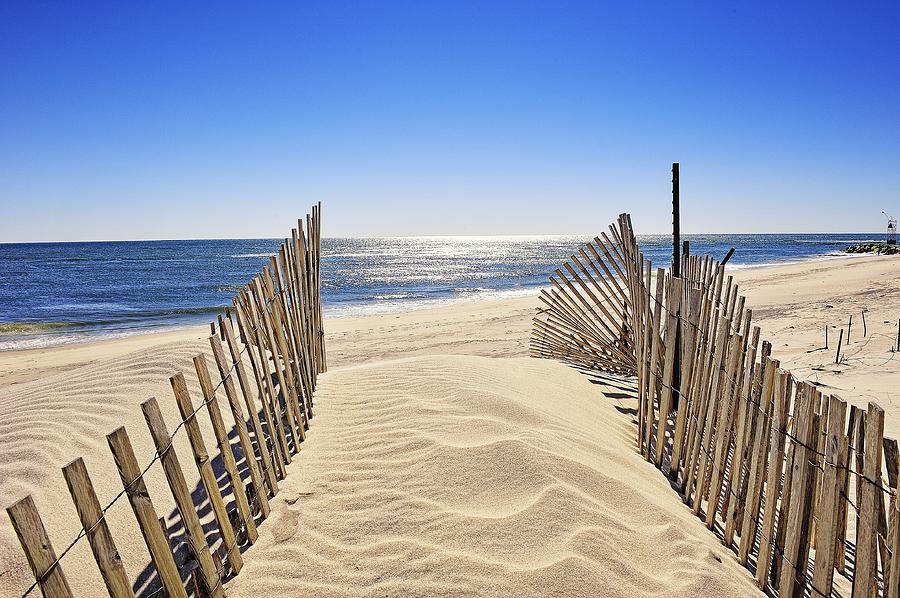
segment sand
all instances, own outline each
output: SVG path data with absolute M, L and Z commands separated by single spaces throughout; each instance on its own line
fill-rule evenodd
M 527 338 L 535 297 L 505 301 L 475 302 L 405 314 L 333 319 L 327 321 L 330 371 L 320 378 L 316 416 L 301 455 L 291 465 L 257 543 L 244 554 L 245 570 L 229 584 L 228 595 L 418 596 L 758 595 L 748 572 L 685 507 L 660 473 L 634 453 L 633 401 L 626 387 L 590 378 L 562 364 L 527 358 Z M 77 534 L 76 517 L 59 468 L 77 455 L 84 457 L 103 504 L 122 489 L 104 435 L 124 423 L 142 463 L 154 453 L 138 404 L 156 395 L 171 429 L 178 419 L 167 376 L 186 371 L 195 401 L 200 397 L 189 359 L 208 347 L 202 328 L 38 351 L 0 353 L 0 499 L 4 506 L 32 493 L 59 551 Z M 900 380 L 890 347 L 897 331 L 900 260 L 889 257 L 862 257 L 835 261 L 736 271 L 765 338 L 774 341 L 774 355 L 803 378 L 816 379 L 847 400 L 862 405 L 874 399 L 887 411 L 886 434 L 898 436 L 900 416 L 892 398 Z M 130 577 L 145 579 L 147 556 L 126 500 L 118 502 L 108 516 Z M 0 524 L 0 596 L 18 596 L 31 580 L 10 525 Z M 77 595 L 96 595 L 102 583 L 84 541 L 64 558 L 63 567 Z M 832 330 L 829 350 L 824 351 L 824 325 L 843 326 L 852 312 L 855 320 L 844 364 L 833 364 L 837 334 Z M 173 505 L 158 465 L 148 473 L 148 486 L 157 511 L 173 520 Z M 175 446 L 192 487 L 197 483 L 185 437 L 179 434 Z M 867 336 L 863 340 L 860 315 L 867 308 Z

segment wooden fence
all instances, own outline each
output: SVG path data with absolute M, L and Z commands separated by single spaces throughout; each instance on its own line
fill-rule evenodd
M 320 298 L 320 203 L 292 233 L 266 267 L 235 295 L 230 308 L 211 325 L 210 346 L 220 379 L 215 385 L 204 354 L 193 359 L 203 397 L 198 404 L 189 395 L 185 376 L 179 372 L 169 380 L 182 420 L 170 429 L 154 397 L 140 405 L 157 451 L 150 463 L 140 466 L 124 426 L 106 436 L 124 488 L 102 508 L 83 460 L 78 458 L 62 468 L 83 531 L 57 556 L 31 495 L 27 496 L 6 509 L 36 580 L 22 595 L 38 589 L 49 598 L 73 596 L 63 569 L 63 556 L 85 537 L 89 543 L 110 597 L 134 597 L 133 585 L 123 565 L 105 515 L 114 503 L 127 496 L 157 573 L 160 591 L 171 597 L 193 595 L 224 596 L 223 583 L 242 569 L 241 549 L 253 544 L 258 536 L 256 517 L 263 521 L 270 511 L 269 499 L 278 493 L 278 483 L 300 446 L 313 415 L 313 397 L 318 374 L 327 370 Z M 181 568 L 176 564 L 174 542 L 154 506 L 144 476 L 157 461 L 161 464 L 184 529 L 190 559 Z M 172 440 L 182 429 L 187 436 L 218 531 L 218 541 L 209 543 Z M 203 436 L 197 419 L 203 409 L 209 417 L 215 437 L 211 446 Z M 228 478 L 224 493 L 212 468 L 212 460 L 220 458 Z M 223 387 L 233 425 L 226 424 L 217 394 Z M 249 480 L 245 486 L 238 466 L 247 470 Z M 232 444 L 230 431 L 237 431 L 237 453 Z M 244 367 L 246 358 L 251 363 L 252 377 Z
M 566 360 L 583 368 L 634 377 L 638 397 L 636 445 L 641 454 L 669 477 L 687 505 L 736 553 L 736 558 L 753 573 L 759 588 L 785 596 L 830 596 L 837 592 L 835 571 L 852 583 L 852 597 L 900 596 L 900 566 L 892 566 L 892 556 L 900 551 L 900 504 L 897 500 L 898 448 L 896 440 L 884 438 L 884 411 L 873 402 L 864 410 L 847 404 L 809 381 L 798 380 L 771 355 L 772 344 L 760 340 L 760 327 L 751 326 L 752 315 L 731 276 L 710 256 L 683 255 L 679 276 L 645 261 L 633 233 L 630 216 L 623 214 L 615 225 L 583 247 L 550 279 L 552 289 L 540 293 L 544 308 L 533 321 L 532 356 Z

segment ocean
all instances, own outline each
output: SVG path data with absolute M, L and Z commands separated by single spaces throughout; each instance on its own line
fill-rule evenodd
M 280 239 L 247 239 L 243 240 L 205 240 L 0 244 L 0 351 L 37 347 L 208 323 L 237 290 L 265 265 Z M 322 241 L 322 296 L 326 316 L 390 313 L 457 302 L 522 295 L 546 285 L 549 274 L 589 238 L 582 236 L 531 236 L 527 237 L 455 237 L 329 238 Z M 882 234 L 844 234 L 685 235 L 693 253 L 709 253 L 720 260 L 731 246 L 737 249 L 728 267 L 739 268 L 816 259 L 836 259 L 846 245 L 880 239 Z M 664 235 L 638 237 L 646 257 L 658 266 L 667 266 L 671 256 L 671 238 Z

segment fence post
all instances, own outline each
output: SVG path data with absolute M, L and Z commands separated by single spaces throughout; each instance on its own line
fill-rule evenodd
M 230 318 L 221 325 L 232 360 L 231 371 L 236 372 L 241 390 L 249 415 L 257 446 L 259 450 L 266 482 L 273 496 L 277 495 L 279 489 L 270 454 L 271 449 L 270 440 L 264 433 L 259 419 L 258 408 L 252 394 L 252 390 L 243 365 L 241 353 L 235 339 Z M 267 409 L 263 409 L 264 416 L 268 421 L 270 434 L 273 433 L 270 416 Z M 220 372 L 223 365 L 219 364 Z M 217 365 L 219 362 L 216 355 Z
M 97 564 L 111 598 L 132 598 L 134 594 L 119 553 L 109 529 L 84 462 L 82 458 L 78 458 L 62 468 L 62 471 Z
M 237 468 L 233 450 L 226 430 L 204 355 L 197 355 L 192 359 L 197 373 L 206 406 L 217 441 L 218 448 L 222 457 L 224 467 L 231 483 L 238 514 L 243 521 L 247 535 L 247 539 L 250 544 L 254 543 L 258 537 L 258 531 L 249 504 L 246 490 Z
M 839 536 L 838 521 L 840 513 L 839 504 L 840 480 L 839 471 L 843 437 L 843 427 L 846 415 L 847 403 L 835 396 L 829 396 L 828 416 L 825 449 L 824 471 L 822 475 L 822 490 L 817 511 L 815 567 L 812 582 L 813 589 L 816 594 L 830 596 L 832 591 L 836 546 L 836 540 Z
M 296 452 L 300 451 L 300 441 L 304 439 L 306 435 L 299 434 L 293 422 L 294 418 L 291 402 L 283 384 L 284 374 L 280 367 L 277 347 L 274 343 L 274 338 L 270 333 L 267 320 L 265 320 L 256 304 L 257 298 L 255 291 L 255 283 L 251 282 L 243 291 L 246 316 L 253 326 L 259 342 L 259 350 L 260 366 L 272 396 L 273 407 L 277 426 L 281 426 L 285 423 Z M 287 445 L 287 437 L 284 433 L 287 461 L 290 462 L 290 449 Z M 269 358 L 266 354 L 266 350 L 270 353 L 274 372 L 269 370 Z M 277 375 L 278 388 L 276 389 L 272 381 L 272 373 Z M 284 410 L 281 409 L 281 400 L 284 400 Z
M 667 311 L 668 315 L 666 327 L 665 352 L 663 359 L 664 368 L 663 372 L 662 391 L 660 396 L 659 417 L 657 428 L 656 455 L 656 466 L 661 468 L 665 445 L 665 438 L 669 414 L 672 406 L 672 392 L 675 381 L 678 321 L 682 295 L 682 280 L 674 276 L 669 279 L 667 298 Z
M 658 365 L 660 358 L 660 341 L 662 317 L 662 307 L 665 278 L 665 272 L 664 268 L 658 268 L 656 274 L 656 286 L 655 303 L 653 311 L 653 318 L 650 331 L 651 335 L 651 350 L 649 366 L 650 371 L 645 423 L 645 457 L 649 462 L 652 458 L 651 446 L 652 430 L 654 419 L 654 398 L 657 394 L 658 378 L 663 373 L 659 371 Z
M 73 595 L 61 566 L 57 561 L 57 557 L 32 497 L 28 495 L 7 508 L 8 514 L 38 585 L 46 598 L 71 598 Z
M 767 356 L 764 360 L 764 367 L 760 400 L 762 411 L 758 416 L 757 426 L 752 441 L 751 466 L 749 474 L 748 487 L 741 530 L 741 542 L 738 553 L 739 562 L 743 565 L 747 565 L 750 553 L 754 545 L 759 525 L 758 518 L 763 494 L 763 487 L 767 478 L 768 452 L 772 424 L 773 404 L 782 388 L 779 372 L 780 362 Z
M 192 450 L 199 473 L 219 528 L 228 561 L 235 573 L 239 573 L 243 565 L 243 561 L 236 543 L 235 533 L 231 525 L 223 498 L 197 421 L 184 376 L 179 373 L 169 379 L 171 384 Z
M 266 411 L 270 413 L 272 419 L 269 423 L 270 431 L 274 434 L 278 470 L 282 476 L 286 475 L 285 465 L 291 462 L 290 450 L 287 443 L 282 423 L 281 411 L 279 407 L 277 395 L 274 389 L 267 365 L 264 353 L 264 344 L 258 330 L 259 323 L 252 327 L 248 322 L 246 312 L 241 302 L 236 296 L 233 302 L 240 332 L 244 336 L 253 340 L 246 343 L 249 356 L 259 392 L 260 399 L 263 403 Z M 254 352 L 254 344 L 258 350 L 258 354 Z
M 869 598 L 875 590 L 875 580 L 877 564 L 877 542 L 876 501 L 880 498 L 877 494 L 881 491 L 881 463 L 883 446 L 884 412 L 876 403 L 870 401 L 865 419 L 865 448 L 863 478 L 858 478 L 856 482 L 862 484 L 860 505 L 859 526 L 857 537 L 856 563 L 854 573 L 853 598 Z
M 286 406 L 287 420 L 295 442 L 295 449 L 298 453 L 300 449 L 299 443 L 305 440 L 305 423 L 295 388 L 289 383 L 287 378 L 290 374 L 289 356 L 286 349 L 279 341 L 275 322 L 266 307 L 267 301 L 259 276 L 250 285 L 256 300 L 259 321 L 263 324 L 280 390 Z
M 221 342 L 216 336 L 210 336 L 210 341 L 216 363 L 220 373 L 228 402 L 234 419 L 239 441 L 259 505 L 263 517 L 267 517 L 270 511 L 267 494 L 264 481 L 258 467 L 253 446 L 248 433 L 245 419 L 240 405 Z M 264 439 L 258 438 L 258 443 L 261 454 L 265 452 Z
M 788 417 L 788 405 L 791 392 L 792 380 L 790 373 L 779 369 L 775 389 L 769 445 L 768 474 L 766 484 L 765 505 L 763 509 L 763 519 L 756 575 L 757 584 L 762 590 L 766 587 L 772 560 L 772 552 L 775 530 L 778 494 L 783 467 L 785 442 L 786 438 L 785 434 Z
M 163 587 L 171 598 L 188 598 L 180 577 L 170 545 L 159 524 L 159 519 L 151 500 L 129 438 L 124 427 L 119 427 L 107 436 L 108 443 L 115 460 L 122 482 Z
M 160 458 L 170 488 L 180 514 L 190 549 L 199 564 L 207 590 L 214 597 L 224 597 L 224 592 L 201 525 L 172 441 L 164 421 L 159 405 L 155 398 L 150 398 L 141 405 L 144 416 Z
M 702 442 L 696 448 L 699 453 L 699 465 L 694 483 L 695 490 L 693 508 L 694 514 L 699 516 L 702 507 L 702 503 L 708 489 L 708 472 L 712 455 L 713 438 L 722 390 L 723 378 L 722 374 L 726 367 L 726 361 L 729 349 L 730 322 L 720 315 L 717 339 L 713 357 L 709 393 L 703 427 Z
M 723 482 L 727 483 L 725 477 L 727 460 L 736 402 L 740 397 L 739 369 L 743 359 L 743 351 L 744 339 L 739 333 L 730 337 L 730 351 L 725 378 L 720 386 L 723 392 L 719 396 L 719 414 L 716 425 L 715 436 L 712 446 L 712 458 L 708 502 L 705 521 L 708 528 L 712 530 L 715 525 L 715 516 L 718 510 Z
M 700 290 L 689 284 L 687 293 L 688 299 L 688 324 L 682 337 L 683 345 L 686 350 L 682 354 L 681 387 L 670 468 L 670 476 L 677 477 L 677 473 L 680 466 L 684 447 L 686 428 L 688 421 L 688 413 L 693 407 L 693 400 L 690 393 L 695 365 L 695 357 L 698 345 L 702 341 L 697 334 L 700 324 L 702 295 Z
M 888 557 L 885 562 L 884 567 L 884 579 L 889 580 L 891 576 L 891 567 L 896 563 L 900 562 L 893 558 L 894 553 L 892 547 L 894 539 L 893 522 L 892 520 L 893 514 L 896 509 L 898 482 L 898 452 L 898 444 L 895 439 L 885 438 L 883 445 L 883 456 L 889 484 L 892 491 L 889 501 L 889 506 L 886 515 L 887 522 L 886 545 L 888 549 Z
M 815 408 L 815 396 L 811 385 L 805 384 L 797 391 L 798 414 L 794 429 L 793 451 L 794 457 L 791 463 L 791 483 L 793 487 L 789 501 L 786 521 L 780 521 L 779 526 L 785 529 L 784 549 L 781 557 L 779 591 L 779 597 L 792 598 L 799 589 L 802 594 L 802 584 L 805 579 L 807 566 L 806 557 L 802 548 L 805 544 L 804 532 L 805 524 L 808 518 L 808 508 L 811 489 L 810 485 L 811 469 L 809 446 L 813 443 Z

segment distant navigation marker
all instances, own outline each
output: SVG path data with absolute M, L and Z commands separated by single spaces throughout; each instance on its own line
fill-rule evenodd
M 886 243 L 890 245 L 896 245 L 897 220 L 888 215 L 883 211 L 882 212 L 886 217 L 888 221 L 887 230 L 887 236 Z

